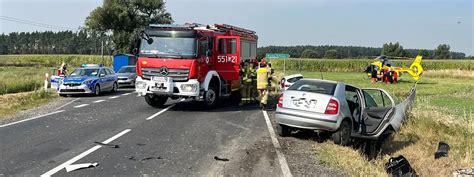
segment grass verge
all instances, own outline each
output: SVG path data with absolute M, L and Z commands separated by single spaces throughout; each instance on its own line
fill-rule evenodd
M 0 95 L 0 119 L 4 119 L 11 115 L 15 114 L 19 111 L 28 109 L 36 107 L 56 99 L 58 98 L 57 94 L 53 92 L 35 91 L 31 91 L 33 92 L 27 92 L 10 94 Z

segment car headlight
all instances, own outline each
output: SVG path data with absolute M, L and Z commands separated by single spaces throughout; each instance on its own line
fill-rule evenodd
M 196 84 L 183 84 L 182 86 L 181 84 L 181 89 L 185 92 L 196 92 L 198 87 Z
M 83 82 L 84 85 L 88 85 L 92 83 L 92 80 L 87 80 Z

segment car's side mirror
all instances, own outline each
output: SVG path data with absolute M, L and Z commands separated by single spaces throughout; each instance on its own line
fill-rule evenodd
M 103 73 L 102 73 L 98 76 L 103 77 L 107 75 Z

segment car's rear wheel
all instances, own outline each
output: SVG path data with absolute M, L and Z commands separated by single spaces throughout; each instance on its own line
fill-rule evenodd
M 111 91 L 113 93 L 117 92 L 118 88 L 118 84 L 115 82 L 114 81 L 113 87 Z
M 100 85 L 97 84 L 95 87 L 94 91 L 94 95 L 97 96 L 101 95 L 100 94 Z
M 291 131 L 289 127 L 285 125 L 279 124 L 277 124 L 276 129 L 277 134 L 282 137 L 285 137 L 290 135 Z
M 332 138 L 335 144 L 337 144 L 345 146 L 349 145 L 351 140 L 351 125 L 350 121 L 344 119 L 339 128 L 332 136 Z
M 149 94 L 145 95 L 145 100 L 150 106 L 158 108 L 162 108 L 166 102 L 167 102 L 168 98 L 167 96 L 160 96 L 153 94 Z

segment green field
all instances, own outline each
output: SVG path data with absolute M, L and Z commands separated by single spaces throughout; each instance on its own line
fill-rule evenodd
M 272 59 L 271 62 L 273 67 L 280 70 L 286 69 L 287 70 L 310 71 L 315 72 L 313 71 L 321 72 L 319 71 L 340 72 L 358 72 L 363 71 L 364 68 L 374 60 L 368 59 Z M 435 60 L 423 59 L 422 64 L 424 70 L 474 70 L 474 60 Z M 392 60 L 394 66 L 398 66 L 407 67 L 411 64 L 412 60 Z
M 315 146 L 315 154 L 324 162 L 343 169 L 349 174 L 364 176 L 377 176 L 384 175 L 383 166 L 390 156 L 404 155 L 414 167 L 418 173 L 424 176 L 440 175 L 448 175 L 456 169 L 471 167 L 474 163 L 474 123 L 473 119 L 474 107 L 474 83 L 471 78 L 446 78 L 425 76 L 417 83 L 417 93 L 412 113 L 407 122 L 402 126 L 402 130 L 384 145 L 381 157 L 369 163 L 359 152 L 351 148 L 338 146 L 328 142 Z M 318 78 L 322 75 L 324 79 L 333 80 L 349 83 L 356 86 L 365 88 L 369 87 L 384 88 L 399 101 L 403 99 L 414 83 L 407 75 L 403 76 L 399 84 L 387 84 L 381 83 L 371 84 L 364 73 L 356 72 L 302 72 L 305 77 Z M 451 147 L 449 158 L 434 160 L 433 155 L 436 150 L 438 141 L 447 141 Z M 297 72 L 289 70 L 288 74 Z M 340 157 L 341 153 L 348 154 Z
M 66 62 L 69 66 L 76 67 L 80 66 L 82 64 L 86 63 L 103 64 L 107 66 L 111 66 L 112 62 L 111 56 L 106 56 L 102 57 L 98 55 L 0 55 L 0 67 L 4 66 L 21 67 L 59 67 L 62 62 Z

